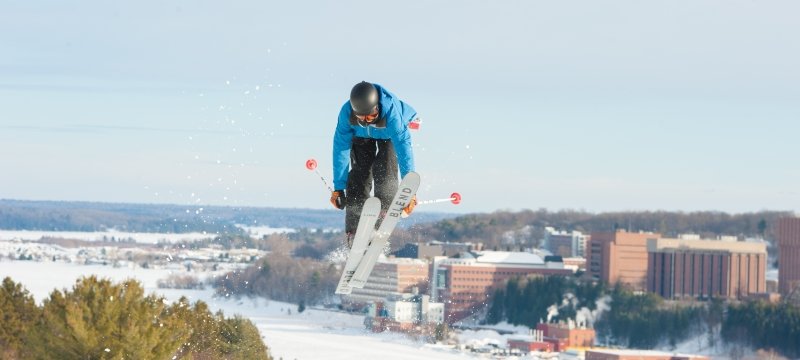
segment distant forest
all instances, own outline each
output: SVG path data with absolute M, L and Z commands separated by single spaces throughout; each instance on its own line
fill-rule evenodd
M 576 230 L 588 234 L 592 232 L 611 231 L 622 229 L 636 232 L 641 231 L 657 232 L 666 237 L 674 237 L 680 234 L 698 234 L 705 238 L 715 238 L 719 236 L 735 236 L 741 239 L 749 237 L 762 237 L 770 241 L 774 240 L 774 225 L 779 217 L 792 216 L 792 212 L 780 211 L 765 211 L 737 214 L 712 211 L 688 212 L 650 211 L 593 213 L 572 210 L 552 211 L 541 209 L 515 212 L 500 211 L 489 214 L 471 214 L 442 220 L 437 222 L 413 226 L 411 230 L 395 236 L 395 243 L 414 242 L 422 238 L 442 241 L 483 243 L 486 247 L 503 249 L 520 246 L 539 246 L 538 242 L 544 237 L 544 228 L 549 226 L 561 230 Z
M 540 209 L 514 212 L 500 211 L 490 213 L 459 215 L 440 213 L 417 212 L 411 217 L 401 222 L 402 228 L 393 235 L 392 247 L 396 248 L 410 242 L 441 241 L 482 243 L 488 248 L 506 249 L 516 247 L 538 246 L 543 236 L 544 228 L 548 226 L 563 230 L 577 230 L 586 233 L 624 229 L 632 231 L 653 231 L 669 237 L 687 233 L 698 234 L 706 238 L 724 235 L 741 237 L 762 237 L 770 241 L 774 240 L 773 226 L 778 218 L 792 215 L 786 211 L 765 211 L 736 214 L 712 211 L 688 212 L 650 211 L 594 213 L 571 210 L 552 211 Z M 99 231 L 111 229 L 134 232 L 182 233 L 203 231 L 222 234 L 242 234 L 235 224 L 303 229 L 342 229 L 344 211 L 305 209 L 173 205 L 0 200 L 0 229 L 14 230 L 85 231 Z
M 105 203 L 87 202 L 31 201 L 0 199 L 0 229 L 9 230 L 78 231 L 102 231 L 113 229 L 120 231 L 170 233 L 205 232 L 224 234 L 242 233 L 235 225 L 266 226 L 277 228 L 312 229 L 338 229 L 343 227 L 344 212 L 333 209 L 327 210 L 256 207 L 237 207 L 182 205 Z M 453 217 L 453 214 L 429 213 L 421 212 L 406 224 L 411 225 Z
M 0 229 L 13 230 L 80 231 L 100 231 L 115 229 L 121 231 L 142 232 L 177 233 L 193 232 L 234 233 L 241 232 L 233 225 L 240 224 L 259 226 L 302 228 L 308 227 L 321 228 L 337 228 L 341 226 L 343 215 L 335 210 L 286 209 L 270 208 L 206 206 L 184 205 L 134 204 L 79 202 L 0 200 Z

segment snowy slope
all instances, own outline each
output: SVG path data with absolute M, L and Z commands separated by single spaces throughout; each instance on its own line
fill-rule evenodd
M 69 288 L 81 276 L 93 274 L 119 281 L 128 278 L 134 278 L 140 281 L 148 292 L 156 292 L 173 301 L 184 295 L 192 301 L 202 300 L 208 303 L 213 311 L 220 309 L 228 316 L 239 314 L 250 319 L 256 324 L 275 358 L 284 360 L 327 359 L 337 360 L 368 359 L 394 360 L 473 359 L 471 355 L 458 353 L 451 349 L 413 341 L 400 334 L 373 334 L 363 330 L 363 317 L 330 311 L 310 309 L 298 315 L 296 305 L 258 299 L 214 298 L 212 290 L 190 290 L 156 289 L 156 282 L 170 274 L 170 270 L 115 268 L 107 266 L 92 266 L 47 262 L 16 261 L 2 260 L 0 264 L 0 279 L 9 276 L 15 281 L 22 283 L 40 303 L 54 288 Z

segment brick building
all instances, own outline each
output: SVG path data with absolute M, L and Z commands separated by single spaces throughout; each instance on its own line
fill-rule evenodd
M 536 329 L 542 332 L 545 341 L 551 342 L 554 346 L 554 351 L 564 351 L 569 348 L 584 348 L 593 346 L 596 337 L 596 333 L 594 329 L 576 326 L 572 320 L 566 323 L 541 323 L 536 326 Z
M 703 299 L 718 297 L 741 299 L 753 294 L 766 292 L 766 278 L 767 258 L 766 245 L 762 243 L 739 242 L 735 241 L 667 239 L 648 239 L 648 263 L 647 290 L 668 299 L 673 298 L 699 298 Z
M 573 271 L 564 267 L 563 262 L 545 262 L 543 258 L 532 253 L 483 251 L 479 252 L 466 253 L 459 259 L 441 258 L 436 258 L 433 265 L 431 290 L 432 300 L 445 303 L 445 315 L 446 321 L 451 323 L 462 319 L 470 315 L 477 309 L 485 305 L 487 300 L 494 290 L 503 286 L 506 280 L 513 277 L 523 277 L 531 274 L 550 275 L 572 275 Z
M 518 350 L 524 354 L 535 352 L 553 352 L 555 348 L 553 343 L 545 341 L 543 333 L 541 330 L 532 330 L 530 336 L 518 335 L 510 337 L 507 341 L 507 345 L 509 349 Z
M 645 350 L 602 349 L 592 349 L 585 352 L 585 360 L 709 360 L 709 357 L 700 355 L 695 355 L 679 354 L 659 351 Z
M 647 265 L 648 261 L 647 246 L 647 239 L 659 239 L 661 234 L 653 233 L 630 233 L 623 230 L 619 230 L 615 232 L 600 232 L 592 233 L 589 243 L 590 252 L 587 267 L 587 274 L 596 280 L 612 285 L 618 282 L 634 290 L 645 291 L 647 282 Z
M 783 218 L 778 220 L 778 245 L 780 254 L 779 259 L 778 285 L 780 294 L 784 296 L 788 296 L 793 291 L 800 286 L 800 217 L 791 217 L 789 218 Z

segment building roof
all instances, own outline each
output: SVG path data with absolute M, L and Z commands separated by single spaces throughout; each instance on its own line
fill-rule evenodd
M 524 252 L 513 252 L 491 251 L 479 251 L 475 253 L 477 262 L 482 263 L 508 265 L 544 265 L 545 261 L 539 256 L 535 254 Z
M 676 239 L 660 238 L 658 239 L 649 239 L 647 247 L 649 252 L 666 252 L 697 251 L 735 253 L 766 253 L 766 243 L 742 242 L 738 242 L 718 240 L 692 240 Z
M 590 349 L 591 352 L 607 354 L 611 355 L 640 356 L 669 356 L 676 357 L 699 358 L 707 358 L 707 357 L 700 355 L 683 354 L 653 350 L 622 349 Z
M 421 265 L 428 265 L 424 260 L 418 259 L 405 258 L 397 257 L 387 257 L 381 253 L 377 261 L 378 263 L 397 264 Z

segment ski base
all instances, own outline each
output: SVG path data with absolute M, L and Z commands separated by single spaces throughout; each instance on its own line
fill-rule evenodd
M 409 203 L 415 195 L 420 185 L 420 175 L 414 172 L 410 172 L 402 179 L 397 192 L 389 207 L 389 208 L 378 229 L 372 236 L 372 240 L 367 247 L 366 252 L 360 260 L 349 282 L 349 287 L 363 288 L 379 257 L 387 243 L 389 238 L 399 221 L 403 213 L 403 210 Z
M 364 203 L 353 242 L 344 267 L 343 272 L 335 292 L 337 294 L 351 294 L 352 288 L 349 284 L 355 272 L 357 267 L 367 250 L 369 241 L 375 230 L 375 226 L 381 210 L 381 205 L 380 200 L 376 197 L 371 197 Z

